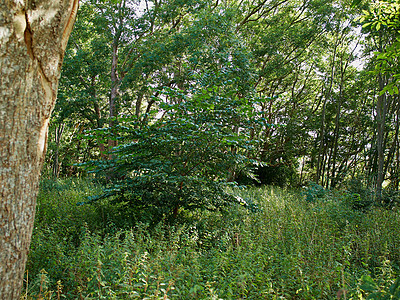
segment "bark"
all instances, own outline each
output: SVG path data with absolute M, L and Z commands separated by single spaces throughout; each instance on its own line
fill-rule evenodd
M 94 107 L 96 119 L 96 122 L 97 128 L 101 128 L 103 127 L 103 123 L 101 114 L 101 110 L 97 101 L 94 102 Z M 97 141 L 100 153 L 100 156 L 102 160 L 108 159 L 107 158 L 107 151 L 105 145 L 101 139 L 99 138 L 98 137 Z M 96 99 L 96 94 L 94 93 L 93 99 Z
M 382 186 L 384 179 L 384 150 L 385 152 L 384 145 L 385 124 L 386 110 L 386 98 L 384 94 L 378 96 L 376 107 L 377 113 L 376 117 L 377 125 L 377 147 L 378 165 L 376 187 L 376 195 L 378 200 L 381 200 L 382 196 Z M 380 90 L 382 90 L 385 84 L 383 76 L 379 73 L 378 80 Z
M 394 129 L 395 131 L 387 157 L 384 168 L 384 174 L 388 174 L 388 173 L 391 168 L 389 167 L 393 166 L 393 164 L 395 157 L 395 152 L 398 147 L 399 124 L 399 118 L 398 118 L 400 110 L 400 103 L 398 98 L 397 100 L 397 96 L 391 96 L 392 100 L 394 100 L 393 102 L 397 104 L 393 108 L 394 111 L 390 114 L 388 114 L 387 119 L 390 120 L 393 118 L 393 120 L 389 122 L 395 127 Z M 389 140 L 389 131 L 387 131 L 386 134 L 386 141 L 385 145 L 389 143 L 388 138 Z M 388 103 L 388 108 L 390 107 Z
M 322 164 L 323 157 L 324 155 L 323 151 L 325 142 L 325 123 L 326 111 L 327 97 L 325 97 L 321 116 L 321 125 L 319 134 L 318 138 L 320 139 L 320 142 L 318 150 L 317 160 L 316 181 L 317 184 L 320 183 L 320 179 L 323 174 L 321 174 Z
M 0 299 L 10 300 L 19 298 L 33 225 L 38 187 L 38 182 L 46 148 L 48 123 L 56 98 L 57 88 L 65 49 L 75 18 L 78 6 L 78 0 L 44 0 L 40 1 L 0 0 L 0 255 Z
M 116 124 L 115 118 L 116 118 L 118 114 L 117 109 L 117 98 L 119 95 L 119 90 L 120 80 L 117 69 L 118 67 L 118 39 L 117 37 L 113 44 L 112 62 L 111 71 L 111 84 L 112 84 L 109 101 L 109 126 L 111 130 L 111 137 L 108 141 L 108 151 L 111 151 L 113 147 L 117 146 L 117 142 L 114 137 L 115 132 L 114 128 Z M 112 157 L 110 154 L 109 156 L 110 160 Z

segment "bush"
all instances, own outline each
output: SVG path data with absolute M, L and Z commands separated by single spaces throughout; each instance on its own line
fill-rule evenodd
M 305 198 L 306 201 L 310 203 L 314 203 L 315 202 L 319 199 L 321 199 L 329 192 L 323 188 L 325 187 L 323 187 L 313 182 L 309 182 L 308 186 L 306 188 L 302 193 Z
M 399 206 L 400 202 L 400 192 L 387 189 L 383 189 L 382 197 L 380 205 L 389 209 L 393 209 L 394 207 Z
M 292 166 L 288 165 L 268 166 L 268 163 L 259 163 L 255 171 L 253 176 L 248 176 L 244 173 L 240 173 L 236 176 L 235 180 L 238 184 L 243 185 L 250 185 L 257 186 L 268 185 L 272 185 L 280 187 L 286 187 L 295 182 L 296 176 L 296 171 Z
M 347 184 L 347 193 L 346 204 L 353 209 L 361 211 L 365 211 L 369 210 L 374 203 L 374 191 L 371 189 L 365 186 L 361 179 L 357 178 L 352 178 Z
M 245 129 L 253 115 L 253 108 L 247 105 L 247 99 L 239 98 L 231 92 L 224 94 L 218 91 L 218 87 L 204 89 L 192 90 L 190 95 L 182 94 L 180 90 L 166 89 L 163 94 L 172 98 L 171 103 L 158 103 L 164 112 L 163 118 L 151 121 L 138 120 L 133 117 L 120 118 L 120 125 L 113 129 L 118 136 L 119 145 L 112 150 L 112 160 L 90 162 L 89 166 L 93 167 L 96 174 L 105 176 L 109 181 L 108 187 L 102 195 L 90 199 L 95 200 L 113 196 L 112 203 L 122 203 L 131 211 L 136 219 L 147 222 L 150 218 L 154 224 L 164 219 L 175 219 L 182 209 L 190 210 L 201 209 L 214 210 L 234 204 L 249 205 L 244 200 L 229 193 L 227 187 L 236 185 L 231 181 L 236 170 L 240 169 L 251 173 L 246 166 L 257 162 L 247 158 L 257 140 L 250 143 Z M 242 130 L 236 132 L 232 128 L 232 124 Z M 104 129 L 97 134 L 104 133 Z

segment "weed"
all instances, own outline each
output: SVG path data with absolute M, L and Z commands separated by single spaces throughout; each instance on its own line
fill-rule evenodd
M 27 281 L 27 289 L 23 299 L 87 299 L 337 299 L 363 299 L 372 295 L 397 295 L 396 279 L 399 275 L 400 255 L 398 248 L 400 241 L 400 212 L 395 209 L 389 210 L 377 207 L 365 212 L 355 210 L 345 204 L 343 194 L 331 192 L 308 203 L 300 193 L 278 188 L 267 187 L 236 191 L 238 195 L 256 204 L 259 209 L 252 211 L 239 206 L 217 211 L 183 211 L 179 222 L 171 223 L 161 222 L 154 228 L 140 222 L 129 227 L 114 224 L 112 228 L 105 223 L 98 207 L 74 205 L 86 195 L 85 186 L 89 183 L 77 183 L 71 188 L 42 191 L 39 199 L 38 218 L 35 226 L 27 273 L 33 280 Z M 52 209 L 58 209 L 58 216 Z

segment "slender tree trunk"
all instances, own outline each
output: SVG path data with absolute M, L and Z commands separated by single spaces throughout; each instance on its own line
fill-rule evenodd
M 66 44 L 74 23 L 78 5 L 78 0 L 44 0 L 40 1 L 0 0 L 0 256 L 0 300 L 19 300 L 34 220 L 38 182 L 46 148 L 48 123 L 56 98 L 59 77 Z
M 376 143 L 377 137 L 377 133 L 375 129 L 373 136 L 371 140 L 371 148 L 366 151 L 370 152 L 368 153 L 367 178 L 371 180 L 374 184 L 375 186 L 376 182 L 376 176 L 373 174 L 376 174 L 377 166 L 376 168 L 377 162 L 377 147 Z
M 377 146 L 378 166 L 376 184 L 376 196 L 379 201 L 382 197 L 382 186 L 384 179 L 384 140 L 385 128 L 386 106 L 386 98 L 384 94 L 378 96 L 376 110 L 377 108 Z M 378 77 L 379 85 L 379 89 L 381 92 L 384 87 L 384 78 L 380 73 Z
M 90 89 L 93 91 L 92 94 L 94 108 L 95 114 L 96 124 L 97 128 L 103 128 L 104 122 L 102 118 L 101 110 L 99 104 L 97 100 L 96 87 L 96 81 L 95 76 L 93 76 L 91 81 L 91 85 Z M 99 148 L 100 154 L 101 159 L 106 159 L 107 157 L 106 153 L 107 151 L 104 142 L 99 138 L 98 137 L 97 142 Z
M 332 168 L 330 181 L 330 185 L 333 189 L 335 187 L 337 183 L 336 172 L 336 167 L 337 169 L 336 162 L 338 150 L 338 146 L 340 125 L 341 103 L 341 96 L 338 101 L 337 112 L 335 119 L 335 125 L 333 141 L 332 160 Z
M 97 128 L 102 128 L 103 126 L 103 122 L 99 105 L 97 102 L 94 102 L 94 111 L 95 109 L 96 122 Z M 105 145 L 103 141 L 99 138 L 98 137 L 97 142 L 100 153 L 100 158 L 103 159 L 107 159 L 107 150 Z M 95 96 L 94 94 L 94 100 L 95 98 L 96 94 Z
M 111 74 L 111 85 L 112 83 L 109 101 L 109 126 L 111 130 L 111 135 L 114 133 L 115 119 L 117 116 L 117 99 L 119 92 L 119 87 L 120 81 L 117 70 L 118 64 L 118 42 L 114 40 L 113 47 L 112 57 Z M 117 145 L 115 137 L 111 136 L 108 142 L 108 151 L 112 151 L 110 150 Z M 109 159 L 113 156 L 109 155 Z
M 326 109 L 327 99 L 325 96 L 321 118 L 321 125 L 319 134 L 320 144 L 318 150 L 317 161 L 316 180 L 316 184 L 320 183 L 320 179 L 322 175 L 321 173 L 323 156 L 323 152 L 325 141 L 325 137 L 324 139 L 325 133 L 325 123 Z
M 395 158 L 395 151 L 398 147 L 399 124 L 399 119 L 398 119 L 400 108 L 400 104 L 399 100 L 396 95 L 391 97 L 396 97 L 394 103 L 395 101 L 396 105 L 390 117 L 390 119 L 394 118 L 391 122 L 392 126 L 395 126 L 395 132 L 393 136 L 393 140 L 392 140 L 384 167 L 384 174 L 388 173 L 390 169 L 390 166 L 394 164 L 393 163 Z M 383 144 L 385 145 L 389 144 L 389 132 L 387 132 L 386 137 L 387 142 Z

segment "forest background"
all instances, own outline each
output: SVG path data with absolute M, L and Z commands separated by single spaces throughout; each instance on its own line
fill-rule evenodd
M 81 2 L 78 17 L 66 51 L 56 107 L 51 120 L 46 158 L 28 267 L 25 297 L 116 299 L 140 298 L 157 299 L 318 299 L 364 299 L 395 299 L 400 293 L 399 266 L 399 221 L 400 149 L 399 145 L 400 103 L 398 97 L 400 5 L 395 1 L 330 1 L 322 0 L 208 1 L 174 0 L 168 1 L 89 0 Z

